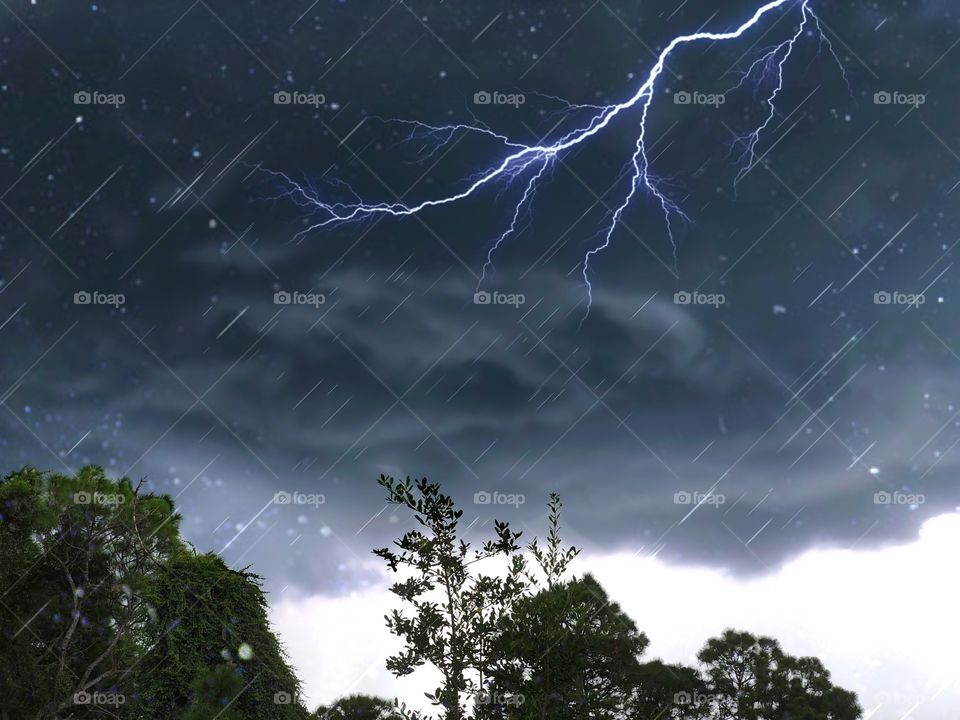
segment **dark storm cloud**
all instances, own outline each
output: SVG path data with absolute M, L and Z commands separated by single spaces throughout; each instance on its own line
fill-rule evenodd
M 418 146 L 365 114 L 464 120 L 474 90 L 515 85 L 519 74 L 580 14 L 571 8 L 512 10 L 479 49 L 470 42 L 496 9 L 431 8 L 452 46 L 482 75 L 479 83 L 407 13 L 383 21 L 375 48 L 336 58 L 384 11 L 326 6 L 300 21 L 212 6 L 249 45 L 244 47 L 201 7 L 120 82 L 116 79 L 184 9 L 150 18 L 38 10 L 29 18 L 69 65 L 88 54 L 66 23 L 96 22 L 98 39 L 118 57 L 84 69 L 84 80 L 131 97 L 121 110 L 93 108 L 4 199 L 50 251 L 9 213 L 3 218 L 0 312 L 4 388 L 28 374 L 6 399 L 0 453 L 5 468 L 28 462 L 55 469 L 96 462 L 177 496 L 188 537 L 266 575 L 271 584 L 338 592 L 372 580 L 369 549 L 394 537 L 405 518 L 384 512 L 377 474 L 428 475 L 443 482 L 484 526 L 493 515 L 539 529 L 547 492 L 562 492 L 571 536 L 593 549 L 655 552 L 664 559 L 760 573 L 813 546 L 862 547 L 912 538 L 923 519 L 955 508 L 959 344 L 953 333 L 950 286 L 957 219 L 947 194 L 959 174 L 950 71 L 944 62 L 924 76 L 953 41 L 957 25 L 929 2 L 915 12 L 831 8 L 823 13 L 855 89 L 850 98 L 836 67 L 821 57 L 783 95 L 797 123 L 733 196 L 728 148 L 741 126 L 735 111 L 699 122 L 666 94 L 711 74 L 694 56 L 675 69 L 651 123 L 663 140 L 657 166 L 688 191 L 694 225 L 678 227 L 677 265 L 660 216 L 642 201 L 594 267 L 592 313 L 583 324 L 585 289 L 577 265 L 623 191 L 615 182 L 635 138 L 636 118 L 625 120 L 615 138 L 560 165 L 481 287 L 526 296 L 521 307 L 475 305 L 479 271 L 510 207 L 502 197 L 407 220 L 386 220 L 295 237 L 307 214 L 282 197 L 283 185 L 256 165 L 306 178 L 322 192 L 342 192 L 327 181 L 341 176 L 377 199 L 435 195 L 491 148 L 468 143 L 455 147 L 438 169 L 407 163 Z M 650 57 L 616 19 L 597 12 L 523 81 L 581 102 L 623 96 Z M 5 91 L 19 103 L 8 129 L 6 188 L 33 155 L 75 123 L 70 74 L 30 38 L 7 27 L 17 66 Z M 697 2 L 669 19 L 614 5 L 655 46 L 671 33 L 699 26 L 714 11 Z M 519 133 L 551 128 L 556 105 L 531 103 L 522 114 L 482 115 Z M 282 87 L 317 89 L 341 105 L 316 111 L 272 106 L 272 92 Z M 928 103 L 913 113 L 872 104 L 874 91 L 928 92 Z M 933 282 L 920 309 L 875 305 L 874 292 L 920 292 Z M 124 292 L 122 309 L 73 305 L 74 291 Z M 674 292 L 723 293 L 720 308 L 676 305 Z M 473 505 L 478 491 L 525 494 L 520 507 Z M 324 494 L 322 505 L 271 506 L 277 491 Z M 274 304 L 281 291 L 324 294 L 319 307 Z M 60 232 L 54 230 L 119 166 L 117 177 Z M 862 268 L 914 214 L 918 217 L 867 269 Z M 589 54 L 574 49 L 599 33 L 609 40 Z M 928 32 L 935 42 L 899 46 L 896 39 Z M 695 510 L 684 494 L 715 493 Z M 736 18 L 749 4 L 736 2 L 723 13 Z

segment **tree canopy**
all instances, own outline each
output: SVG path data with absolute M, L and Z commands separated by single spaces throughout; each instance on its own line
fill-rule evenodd
M 321 705 L 311 716 L 311 720 L 400 720 L 400 715 L 396 713 L 394 703 L 383 699 L 364 695 L 354 694 L 337 700 L 330 706 Z
M 287 664 L 284 654 L 267 621 L 265 598 L 260 588 L 260 578 L 250 573 L 230 569 L 218 555 L 183 552 L 170 559 L 157 574 L 146 595 L 155 612 L 155 621 L 145 628 L 144 644 L 154 649 L 143 660 L 143 671 L 138 673 L 138 717 L 160 720 L 176 715 L 189 705 L 198 693 L 198 686 L 185 687 L 181 678 L 198 678 L 207 683 L 199 689 L 229 686 L 225 679 L 235 679 L 239 687 L 230 699 L 231 710 L 244 718 L 260 717 L 281 720 L 300 720 L 307 715 L 298 700 L 301 685 Z
M 143 651 L 138 639 L 151 620 L 147 592 L 156 575 L 156 567 L 184 549 L 179 537 L 179 518 L 169 497 L 139 493 L 127 479 L 109 480 L 100 468 L 88 467 L 71 476 L 26 469 L 7 475 L 0 483 L 0 651 L 0 694 L 5 700 L 2 711 L 11 717 L 54 718 L 75 707 L 95 703 L 116 708 L 126 704 L 127 694 L 132 695 L 129 670 Z
M 111 480 L 99 467 L 86 467 L 72 476 L 26 468 L 9 474 L 0 481 L 0 671 L 0 718 L 44 720 L 73 717 L 201 718 L 214 706 L 221 719 L 306 718 L 306 711 L 298 700 L 299 685 L 266 618 L 266 603 L 256 575 L 231 569 L 216 554 L 199 555 L 179 537 L 179 518 L 170 497 L 143 492 L 126 479 Z
M 640 660 L 650 641 L 591 575 L 566 577 L 569 565 L 579 552 L 575 547 L 564 549 L 560 537 L 560 498 L 552 494 L 548 503 L 548 531 L 545 546 L 534 539 L 522 554 L 518 534 L 505 522 L 494 521 L 494 535 L 471 555 L 469 543 L 458 535 L 462 512 L 437 483 L 380 477 L 389 502 L 411 509 L 417 526 L 394 543 L 399 552 L 384 548 L 373 551 L 395 572 L 403 565 L 416 571 L 412 577 L 393 586 L 393 591 L 413 609 L 412 615 L 397 611 L 387 619 L 389 628 L 407 642 L 404 652 L 387 664 L 399 678 L 428 663 L 439 669 L 445 683 L 427 696 L 444 720 L 857 720 L 862 715 L 854 694 L 834 686 L 819 659 L 789 657 L 775 640 L 730 630 L 704 644 L 697 668 Z M 496 555 L 508 560 L 508 571 L 498 578 L 471 571 L 471 566 Z M 399 708 L 404 718 L 425 718 L 433 716 Z

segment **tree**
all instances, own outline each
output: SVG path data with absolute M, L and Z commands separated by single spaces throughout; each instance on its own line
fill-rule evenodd
M 141 493 L 127 479 L 109 480 L 100 468 L 90 466 L 71 476 L 25 468 L 7 475 L 0 483 L 0 639 L 0 694 L 4 699 L 0 717 L 45 719 L 65 716 L 80 717 L 123 706 L 132 695 L 132 681 L 127 671 L 141 650 L 135 639 L 150 617 L 145 595 L 157 564 L 181 547 L 178 532 L 179 518 L 169 497 Z
M 297 699 L 299 686 L 267 621 L 265 600 L 256 575 L 229 569 L 217 555 L 197 555 L 179 538 L 179 520 L 170 497 L 142 492 L 126 479 L 109 480 L 100 468 L 90 466 L 71 476 L 25 468 L 0 479 L 0 669 L 0 720 L 44 720 L 114 716 L 170 720 L 303 720 L 307 713 Z
M 649 641 L 616 603 L 612 602 L 595 578 L 589 575 L 550 586 L 538 593 L 517 600 L 503 623 L 498 645 L 503 655 L 502 671 L 497 678 L 506 701 L 508 717 L 526 720 L 561 718 L 572 720 L 597 720 L 622 718 L 627 711 L 639 671 L 639 659 Z M 509 707 L 509 697 L 516 698 L 515 707 Z
M 560 586 L 561 578 L 578 551 L 574 547 L 563 551 L 559 534 L 560 498 L 554 494 L 550 497 L 550 528 L 544 549 L 535 538 L 527 547 L 541 569 L 539 578 L 518 553 L 520 533 L 513 533 L 505 522 L 494 521 L 496 539 L 485 542 L 481 550 L 470 553 L 470 545 L 457 536 L 458 522 L 462 514 L 436 484 L 423 480 L 399 482 L 381 475 L 380 483 L 388 490 L 388 501 L 408 507 L 423 530 L 410 531 L 395 543 L 399 554 L 387 548 L 374 550 L 392 569 L 412 571 L 412 577 L 393 586 L 391 591 L 414 606 L 416 614 L 410 618 L 397 611 L 388 617 L 388 627 L 407 642 L 404 651 L 388 660 L 388 668 L 401 677 L 428 661 L 440 670 L 444 683 L 427 697 L 443 711 L 446 720 L 499 718 L 517 712 L 524 699 L 521 689 L 533 693 L 535 684 L 544 682 L 534 657 L 547 645 L 556 646 L 549 633 L 555 633 L 561 645 L 551 657 L 562 655 L 569 638 L 555 622 L 560 618 L 579 623 L 578 632 L 589 637 L 592 607 L 585 597 L 600 588 L 591 577 L 571 586 Z M 579 693 L 602 693 L 606 688 L 595 686 L 585 677 L 563 676 L 563 662 L 554 659 L 550 678 L 557 677 L 557 687 L 570 679 L 581 681 Z M 508 569 L 504 577 L 476 573 L 471 565 L 498 556 L 510 559 Z M 538 706 L 545 712 L 551 705 L 547 691 Z M 551 607 L 560 602 L 568 614 Z
M 157 720 L 308 720 L 299 698 L 300 685 L 268 623 L 265 598 L 258 575 L 229 568 L 218 555 L 196 553 L 179 538 L 179 518 L 170 497 L 143 492 L 125 479 L 110 480 L 100 468 L 88 467 L 71 476 L 23 468 L 0 481 L 0 720 L 73 720 L 107 716 Z M 562 547 L 559 530 L 561 504 L 558 495 L 550 495 L 548 537 L 542 548 L 535 538 L 527 547 L 535 565 L 520 554 L 519 533 L 496 520 L 493 537 L 476 550 L 458 536 L 462 513 L 436 483 L 380 477 L 389 501 L 411 510 L 418 525 L 389 547 L 375 550 L 392 571 L 405 573 L 390 589 L 414 609 L 409 616 L 396 609 L 386 619 L 389 628 L 405 642 L 402 651 L 388 659 L 388 667 L 398 678 L 427 663 L 439 669 L 443 684 L 427 696 L 447 720 L 858 720 L 862 713 L 854 694 L 835 685 L 817 658 L 789 656 L 774 639 L 731 630 L 705 643 L 697 669 L 640 660 L 649 640 L 591 576 L 565 578 L 578 549 Z M 313 720 L 419 720 L 420 715 L 382 699 L 355 695 L 316 710 Z M 478 572 L 477 563 L 497 558 L 507 561 L 507 569 L 491 575 Z
M 782 716 L 797 720 L 854 720 L 863 714 L 855 694 L 832 684 L 829 672 L 818 658 L 810 657 L 796 658 L 784 655 L 778 660 L 783 669 L 775 678 L 775 692 L 781 699 L 777 710 Z
M 709 718 L 710 709 L 703 680 L 696 669 L 680 665 L 670 665 L 659 660 L 638 664 L 627 706 L 626 716 L 631 720 L 699 720 Z
M 138 670 L 140 702 L 137 707 L 137 718 L 163 720 L 183 714 L 191 704 L 204 706 L 223 699 L 219 693 L 225 688 L 234 693 L 230 701 L 231 712 L 244 720 L 300 720 L 308 714 L 299 701 L 300 684 L 287 663 L 283 650 L 270 628 L 266 614 L 266 601 L 260 586 L 260 578 L 252 573 L 230 569 L 218 555 L 184 551 L 169 560 L 158 575 L 149 592 L 156 619 L 143 635 L 144 646 L 152 648 L 144 657 Z
M 476 697 L 484 688 L 493 664 L 491 652 L 494 633 L 514 600 L 523 591 L 523 559 L 513 554 L 521 547 L 517 543 L 521 533 L 513 533 L 505 522 L 494 521 L 495 538 L 484 543 L 481 549 L 471 552 L 470 544 L 458 537 L 458 523 L 462 515 L 451 498 L 440 491 L 440 486 L 425 479 L 400 481 L 381 475 L 379 482 L 387 491 L 388 502 L 409 508 L 421 529 L 408 531 L 394 544 L 397 549 L 383 548 L 373 550 L 395 573 L 402 568 L 411 573 L 410 578 L 391 585 L 391 591 L 414 608 L 415 614 L 409 616 L 396 609 L 387 618 L 387 627 L 405 642 L 404 650 L 388 659 L 386 667 L 399 677 L 408 674 L 427 662 L 439 669 L 443 684 L 427 696 L 432 704 L 440 708 L 445 720 L 462 720 L 469 716 L 463 696 Z M 506 577 L 471 572 L 476 563 L 499 556 L 512 558 Z M 416 716 L 401 707 L 401 715 Z
M 397 712 L 393 702 L 380 698 L 363 695 L 351 695 L 340 699 L 329 706 L 321 706 L 310 716 L 312 720 L 401 720 L 401 716 Z
M 710 717 L 719 720 L 833 720 L 855 720 L 863 714 L 854 694 L 832 684 L 829 673 L 817 658 L 795 658 L 784 653 L 776 640 L 768 637 L 754 637 L 751 633 L 726 630 L 720 638 L 710 639 L 698 655 L 712 709 Z
M 855 720 L 861 715 L 854 694 L 833 686 L 823 665 L 814 658 L 794 658 L 785 654 L 774 639 L 727 631 L 722 638 L 711 640 L 700 654 L 701 669 L 657 662 L 639 662 L 649 640 L 590 574 L 564 581 L 566 570 L 578 551 L 562 547 L 559 532 L 560 500 L 551 494 L 548 541 L 542 550 L 535 539 L 528 547 L 541 572 L 534 572 L 516 552 L 519 535 L 500 522 L 495 524 L 500 543 L 489 542 L 476 559 L 502 554 L 511 559 L 506 580 L 470 575 L 469 546 L 456 536 L 460 512 L 438 486 L 425 481 L 398 483 L 381 477 L 390 501 L 407 506 L 427 532 L 411 531 L 396 542 L 401 554 L 385 549 L 376 551 L 395 572 L 401 566 L 415 571 L 410 580 L 394 585 L 394 592 L 413 604 L 418 614 L 409 619 L 396 612 L 387 622 L 395 633 L 407 639 L 405 651 L 387 664 L 399 676 L 428 661 L 440 669 L 445 683 L 428 697 L 444 708 L 446 720 L 657 720 Z M 466 689 L 474 695 L 472 708 L 459 702 Z M 426 594 L 440 588 L 439 603 Z M 490 588 L 485 596 L 475 589 Z

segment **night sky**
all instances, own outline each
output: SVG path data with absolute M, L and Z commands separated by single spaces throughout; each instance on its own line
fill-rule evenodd
M 567 104 L 608 105 L 632 96 L 671 37 L 699 29 L 730 30 L 755 11 L 758 1 L 431 2 L 70 2 L 1 0 L 0 55 L 0 464 L 5 472 L 26 464 L 65 472 L 93 462 L 177 497 L 187 538 L 261 574 L 270 590 L 337 596 L 381 581 L 369 550 L 400 534 L 406 519 L 384 509 L 379 473 L 437 479 L 462 503 L 474 530 L 489 528 L 494 516 L 541 533 L 547 492 L 561 492 L 568 538 L 594 552 L 653 554 L 676 566 L 707 566 L 744 578 L 765 576 L 811 548 L 869 548 L 914 540 L 923 522 L 960 506 L 960 339 L 955 289 L 960 169 L 958 12 L 950 1 L 814 3 L 828 44 L 812 32 L 797 40 L 756 164 L 735 188 L 743 136 L 764 121 L 771 78 L 735 87 L 752 62 L 795 30 L 800 9 L 776 13 L 737 42 L 692 44 L 670 56 L 646 121 L 652 171 L 689 219 L 672 218 L 675 249 L 655 197 L 639 192 L 605 250 L 591 260 L 592 308 L 581 272 L 584 253 L 598 244 L 629 187 L 628 166 L 642 118 L 633 110 L 556 161 L 478 286 L 493 241 L 508 227 L 530 174 L 441 208 L 302 232 L 325 217 L 290 189 L 285 176 L 329 202 L 417 202 L 452 194 L 507 154 L 497 139 L 473 131 L 433 138 L 406 121 L 480 126 L 526 145 L 584 126 L 593 110 Z M 478 289 L 524 296 L 520 306 L 475 304 Z M 481 91 L 525 94 L 522 106 L 475 103 Z M 677 92 L 727 95 L 719 107 L 675 102 Z M 720 306 L 677 304 L 675 293 L 695 292 L 724 298 Z M 316 306 L 275 303 L 278 291 L 322 295 Z M 274 504 L 276 492 L 323 495 L 316 504 Z M 313 94 L 317 104 L 276 104 L 280 91 Z M 519 496 L 516 504 L 475 504 L 477 492 Z M 711 490 L 713 499 L 694 509 L 676 495 Z M 123 304 L 77 303 L 85 291 Z

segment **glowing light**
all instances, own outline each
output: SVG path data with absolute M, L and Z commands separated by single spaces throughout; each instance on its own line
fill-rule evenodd
M 473 133 L 494 140 L 507 154 L 472 177 L 464 189 L 416 203 L 394 202 L 369 203 L 358 198 L 355 202 L 327 202 L 314 190 L 278 172 L 288 187 L 287 195 L 322 218 L 300 232 L 299 236 L 333 225 L 361 220 L 383 214 L 400 217 L 418 214 L 432 208 L 461 201 L 500 181 L 510 184 L 523 175 L 529 178 L 507 228 L 490 246 L 480 279 L 481 284 L 492 265 L 494 254 L 515 231 L 521 212 L 530 206 L 540 182 L 560 155 L 604 131 L 618 115 L 634 108 L 640 111 L 639 129 L 634 151 L 630 159 L 630 184 L 623 198 L 614 210 L 598 244 L 585 252 L 582 262 L 582 274 L 586 289 L 588 314 L 593 301 L 590 261 L 609 247 L 624 215 L 640 190 L 650 196 L 662 211 L 676 266 L 677 252 L 673 226 L 675 219 L 688 219 L 683 211 L 669 196 L 659 178 L 652 173 L 647 153 L 647 120 L 655 95 L 654 91 L 670 57 L 680 47 L 702 41 L 724 42 L 741 38 L 775 11 L 799 8 L 800 16 L 795 32 L 786 40 L 770 49 L 750 65 L 737 87 L 748 81 L 757 71 L 761 84 L 774 75 L 764 102 L 768 108 L 761 123 L 751 132 L 736 141 L 744 149 L 737 159 L 741 166 L 734 183 L 735 187 L 758 161 L 757 148 L 777 112 L 776 102 L 783 89 L 785 69 L 796 45 L 805 33 L 815 31 L 819 38 L 820 49 L 826 47 L 839 64 L 839 60 L 811 6 L 812 0 L 771 0 L 755 10 L 752 15 L 733 30 L 722 32 L 703 31 L 674 37 L 663 49 L 644 80 L 631 97 L 621 102 L 608 105 L 576 105 L 565 103 L 567 109 L 590 110 L 594 113 L 586 124 L 563 135 L 554 142 L 530 145 L 513 141 L 487 128 L 466 124 L 435 125 L 409 120 L 394 120 L 412 126 L 410 140 L 419 132 L 436 140 L 441 148 L 461 133 Z

